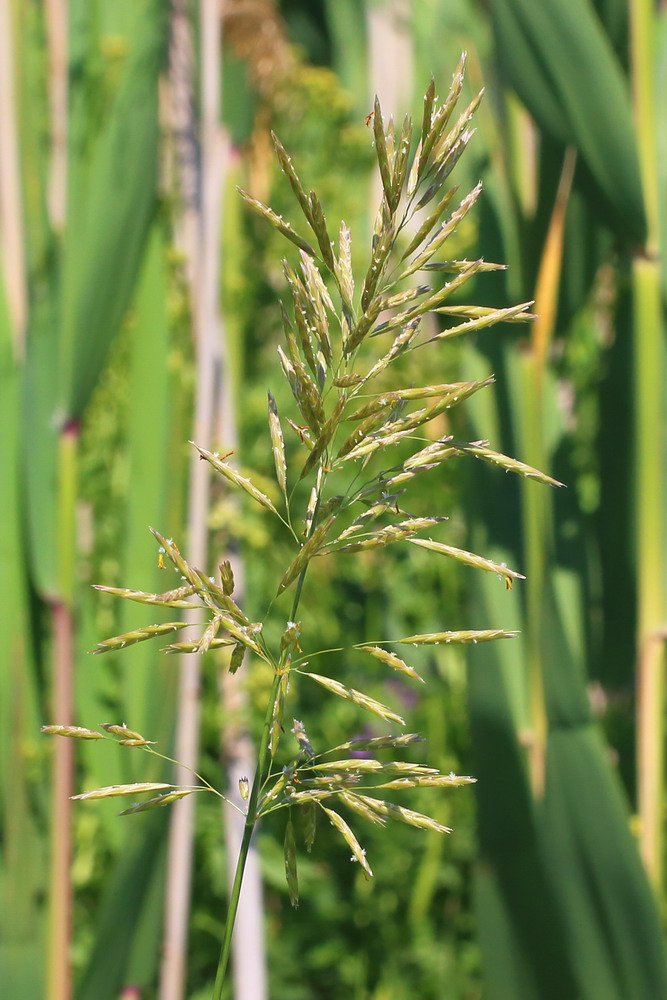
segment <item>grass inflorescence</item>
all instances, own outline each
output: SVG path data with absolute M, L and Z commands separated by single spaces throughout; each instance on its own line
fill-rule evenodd
M 241 190 L 245 202 L 299 250 L 299 268 L 283 263 L 292 303 L 291 314 L 283 309 L 284 344 L 278 348 L 279 364 L 293 396 L 295 412 L 285 420 L 296 433 L 288 449 L 275 396 L 268 394 L 268 428 L 280 503 L 274 501 L 222 455 L 194 443 L 202 460 L 289 530 L 295 553 L 275 581 L 276 600 L 289 590 L 292 608 L 277 645 L 265 640 L 263 622 L 252 622 L 235 599 L 231 565 L 223 563 L 216 578 L 189 564 L 174 542 L 154 531 L 163 558 L 171 562 L 181 579 L 177 588 L 159 595 L 117 588 L 100 588 L 131 601 L 179 609 L 201 607 L 209 614 L 198 640 L 169 644 L 167 652 L 203 653 L 217 647 L 230 646 L 229 669 L 239 670 L 248 652 L 263 662 L 273 677 L 252 783 L 243 778 L 244 835 L 232 890 L 214 998 L 221 996 L 245 862 L 255 825 L 266 814 L 286 809 L 285 872 L 291 901 L 297 905 L 299 892 L 295 828 L 299 827 L 309 850 L 314 843 L 318 813 L 336 828 L 368 878 L 373 874 L 356 833 L 337 809 L 380 826 L 390 819 L 423 829 L 451 832 L 436 820 L 387 799 L 387 792 L 421 787 L 452 788 L 475 781 L 420 764 L 354 756 L 355 751 L 400 750 L 420 740 L 418 735 L 395 732 L 406 723 L 392 708 L 335 678 L 308 670 L 307 628 L 298 618 L 302 590 L 311 560 L 379 548 L 407 541 L 463 564 L 496 573 L 509 588 L 522 574 L 483 557 L 422 535 L 447 521 L 440 513 L 414 518 L 406 508 L 410 484 L 448 461 L 468 455 L 541 482 L 561 485 L 529 466 L 490 450 L 486 442 L 458 442 L 448 434 L 430 442 L 423 431 L 436 417 L 493 383 L 492 376 L 474 381 L 418 386 L 391 385 L 396 360 L 419 349 L 435 350 L 440 341 L 505 322 L 530 321 L 530 302 L 502 310 L 450 302 L 473 278 L 503 265 L 447 258 L 447 244 L 480 195 L 479 183 L 456 204 L 457 190 L 446 182 L 474 133 L 469 127 L 481 93 L 454 119 L 466 61 L 462 58 L 445 101 L 439 106 L 432 81 L 425 95 L 422 124 L 417 130 L 408 116 L 398 130 L 376 101 L 371 121 L 383 192 L 362 287 L 355 287 L 351 233 L 342 221 L 335 243 L 317 194 L 305 190 L 289 155 L 274 135 L 276 155 L 311 232 L 307 238 L 268 207 Z M 391 725 L 387 735 L 348 742 L 325 751 L 314 750 L 302 721 L 289 719 L 291 677 L 298 675 Z M 484 628 L 445 631 L 368 641 L 354 647 L 411 680 L 423 681 L 412 666 L 388 647 L 472 643 L 512 637 L 514 632 Z M 129 813 L 157 808 L 196 792 L 220 793 L 196 774 L 197 784 L 186 787 L 152 783 L 110 786 L 78 796 L 85 799 L 158 793 L 123 811 Z M 45 733 L 87 740 L 109 739 L 156 755 L 151 742 L 124 726 L 104 725 L 101 732 L 70 726 L 47 726 Z M 103 653 L 182 628 L 180 621 L 146 627 L 100 642 L 93 652 Z M 444 328 L 422 332 L 422 320 L 429 312 L 441 315 Z M 304 510 L 299 508 L 302 483 L 310 486 Z M 287 741 L 292 745 L 284 763 L 279 751 Z M 329 486 L 335 473 L 337 493 Z

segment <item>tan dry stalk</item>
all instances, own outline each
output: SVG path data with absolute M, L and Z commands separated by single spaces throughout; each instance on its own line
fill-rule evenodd
M 213 174 L 219 183 L 218 115 L 217 90 L 219 75 L 219 5 L 213 0 L 203 0 L 200 12 L 202 93 L 200 211 L 198 219 L 197 248 L 197 280 L 194 291 L 194 333 L 197 373 L 194 424 L 194 438 L 202 441 L 211 440 L 216 409 L 215 392 L 220 388 L 215 376 L 219 370 L 219 321 L 217 308 L 218 238 L 219 203 L 217 190 L 207 177 Z M 189 920 L 195 799 L 190 796 L 174 805 L 169 835 L 165 905 L 165 931 L 160 978 L 160 1000 L 182 1000 L 185 988 L 187 943 Z M 188 782 L 188 768 L 195 768 L 198 759 L 200 710 L 200 659 L 196 656 L 183 656 L 181 660 L 175 745 L 175 757 L 185 766 L 176 768 L 176 784 Z M 205 565 L 208 546 L 207 513 L 210 491 L 210 468 L 195 452 L 191 461 L 187 529 L 189 557 L 194 565 Z M 201 619 L 201 611 L 186 611 L 186 621 L 196 625 Z M 183 22 L 177 18 L 176 22 L 184 38 Z
M 174 223 L 176 243 L 182 250 L 185 261 L 185 271 L 191 296 L 194 301 L 198 267 L 199 245 L 199 214 L 197 208 L 199 193 L 198 161 L 199 157 L 199 141 L 196 128 L 194 106 L 194 67 L 195 63 L 194 46 L 188 11 L 189 0 L 172 0 L 172 11 L 169 53 L 169 81 L 166 89 L 167 124 L 173 147 L 175 179 L 180 199 L 180 210 L 175 215 Z
M 50 843 L 51 851 L 49 898 L 47 989 L 46 1000 L 71 1000 L 71 970 L 69 958 L 72 923 L 72 887 L 71 883 L 72 837 L 71 829 L 74 764 L 74 742 L 70 739 L 57 740 L 54 748 L 52 770 Z M 71 667 L 73 654 L 73 629 L 71 608 L 63 601 L 58 601 L 52 606 L 53 637 L 55 656 L 54 669 L 55 673 L 53 703 L 53 717 L 59 719 L 63 725 L 70 725 L 73 717 L 73 680 Z
M 201 8 L 201 177 L 194 175 L 192 154 L 196 149 L 196 126 L 193 118 L 192 41 L 185 3 L 175 3 L 172 31 L 172 91 L 176 91 L 177 126 L 181 132 L 181 175 L 185 193 L 182 228 L 195 305 L 195 335 L 197 358 L 197 391 L 194 436 L 197 441 L 222 441 L 232 449 L 236 443 L 235 411 L 223 323 L 218 304 L 218 278 L 220 271 L 221 196 L 228 149 L 220 128 L 221 10 L 214 0 L 205 0 Z M 195 799 L 191 795 L 175 806 L 170 833 L 167 894 L 165 904 L 165 941 L 160 983 L 160 1000 L 183 1000 L 185 985 Z M 234 948 L 235 997 L 239 1000 L 262 1000 L 267 995 L 264 951 L 261 882 L 256 851 L 250 851 L 244 895 L 238 912 L 244 937 L 237 936 Z M 199 658 L 185 655 L 181 662 L 181 689 L 176 758 L 184 764 L 196 767 L 199 738 Z M 209 500 L 210 466 L 194 452 L 191 469 L 188 554 L 195 565 L 206 565 L 207 551 L 206 513 Z M 223 753 L 226 760 L 229 788 L 235 788 L 239 778 L 254 771 L 254 752 L 247 733 L 235 731 L 228 739 L 223 732 Z M 237 812 L 228 806 L 225 811 L 225 841 L 231 865 L 237 854 L 243 829 Z M 220 691 L 226 710 L 242 710 L 246 698 L 234 676 L 226 674 Z M 254 962 L 241 962 L 239 940 L 253 940 Z M 188 621 L 199 622 L 199 612 L 187 612 Z M 183 768 L 176 773 L 176 781 L 188 780 Z M 242 577 L 242 567 L 235 565 L 236 584 Z M 198 197 L 202 203 L 199 213 L 193 209 Z
M 62 725 L 71 725 L 74 713 L 74 626 L 72 608 L 75 573 L 76 536 L 75 527 L 76 467 L 79 432 L 73 421 L 60 434 L 58 445 L 58 535 L 57 566 L 59 595 L 50 602 L 53 628 L 53 657 L 52 698 L 54 715 Z M 72 740 L 58 741 L 53 758 L 50 890 L 49 897 L 47 1000 L 69 1000 L 71 992 L 71 973 L 70 958 L 73 893 L 70 871 L 72 855 L 71 797 L 74 783 L 74 752 Z

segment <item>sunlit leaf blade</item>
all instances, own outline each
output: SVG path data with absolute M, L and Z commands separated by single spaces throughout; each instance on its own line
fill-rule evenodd
M 126 312 L 138 277 L 143 253 L 158 198 L 158 154 L 160 131 L 158 108 L 158 86 L 169 38 L 169 11 L 156 0 L 137 8 L 133 42 L 107 123 L 94 155 L 85 193 L 78 192 L 76 227 L 68 226 L 63 301 L 63 332 L 60 401 L 61 410 L 70 417 L 81 415 L 106 360 L 109 345 Z

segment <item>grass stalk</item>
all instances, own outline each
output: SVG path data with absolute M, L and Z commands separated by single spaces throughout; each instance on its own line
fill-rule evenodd
M 229 898 L 223 943 L 214 986 L 213 1000 L 221 1000 L 229 958 L 245 869 L 257 820 L 257 808 L 260 791 L 268 775 L 272 763 L 269 751 L 272 723 L 275 714 L 281 679 L 281 672 L 285 665 L 287 654 L 283 654 L 274 675 L 258 750 L 257 764 L 250 794 L 244 830 L 233 882 Z M 296 621 L 302 590 L 308 567 L 306 564 L 298 577 L 291 615 L 291 621 Z M 321 492 L 316 504 L 308 537 L 313 535 L 316 526 L 320 503 Z
M 74 747 L 65 739 L 56 745 L 52 765 L 52 807 L 47 980 L 47 1000 L 69 1000 L 71 990 L 70 947 L 72 916 L 72 892 L 70 869 L 72 856 L 71 797 L 74 791 Z M 54 717 L 65 720 L 64 725 L 73 721 L 74 683 L 74 652 L 72 602 L 75 574 L 75 550 L 76 457 L 78 440 L 78 426 L 72 422 L 61 434 L 59 444 L 58 489 L 58 544 L 59 596 L 52 604 L 53 642 L 53 687 L 52 700 Z
M 49 874 L 49 908 L 46 1000 L 69 1000 L 71 992 L 71 972 L 69 960 L 72 920 L 72 895 L 70 873 L 72 854 L 72 836 L 71 831 L 74 760 L 74 748 L 70 740 L 61 740 L 55 746 L 52 765 L 51 820 L 50 836 L 51 844 L 51 858 Z M 55 680 L 52 700 L 54 717 L 61 718 L 68 724 L 72 719 L 73 690 L 71 664 L 73 631 L 71 610 L 64 601 L 56 601 L 52 609 Z
M 233 933 L 244 874 L 256 822 L 256 813 L 260 790 L 266 778 L 270 765 L 269 746 L 272 721 L 280 683 L 280 673 L 277 671 L 274 677 L 262 731 L 258 753 L 257 764 L 248 805 L 248 809 L 232 887 L 229 895 L 228 908 L 223 941 L 214 987 L 213 1000 L 221 1000 L 232 943 Z
M 656 639 L 663 621 L 664 599 L 661 561 L 664 535 L 661 431 L 664 419 L 664 358 L 658 239 L 658 197 L 654 94 L 655 68 L 654 32 L 655 28 L 654 5 L 646 0 L 635 0 L 630 4 L 631 64 L 636 132 L 647 226 L 647 244 L 635 257 L 632 267 L 635 352 L 634 384 L 636 487 L 636 547 L 638 599 L 637 634 L 637 755 L 641 853 L 654 887 L 660 890 L 663 880 L 664 682 L 664 644 Z
M 197 250 L 199 278 L 195 291 L 195 337 L 197 369 L 194 429 L 194 439 L 208 441 L 214 436 L 219 392 L 219 319 L 217 301 L 219 265 L 219 164 L 218 134 L 220 61 L 219 44 L 219 9 L 215 0 L 205 0 L 201 6 L 201 88 L 202 98 L 199 239 Z M 168 883 L 165 904 L 165 938 L 160 989 L 160 1000 L 181 1000 L 185 991 L 188 920 L 191 881 L 195 799 L 188 796 L 174 810 L 170 832 L 167 867 Z M 176 734 L 176 757 L 188 768 L 196 768 L 199 740 L 200 702 L 200 659 L 184 656 L 181 663 L 179 706 Z M 210 492 L 210 467 L 194 453 L 191 463 L 188 520 L 188 544 L 194 565 L 205 565 L 208 545 L 207 512 Z M 189 620 L 195 625 L 199 620 L 199 611 L 189 612 Z M 183 769 L 177 768 L 177 783 L 184 779 Z

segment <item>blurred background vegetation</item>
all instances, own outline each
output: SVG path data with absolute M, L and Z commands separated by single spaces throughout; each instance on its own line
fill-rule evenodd
M 0 650 L 0 978 L 6 1000 L 205 999 L 210 993 L 224 923 L 227 853 L 219 807 L 203 799 L 176 831 L 167 813 L 117 820 L 112 802 L 70 809 L 69 793 L 111 782 L 155 778 L 140 758 L 39 737 L 41 723 L 122 721 L 194 760 L 221 786 L 245 761 L 270 679 L 252 663 L 232 685 L 215 650 L 193 669 L 149 644 L 95 661 L 85 654 L 99 639 L 131 628 L 144 617 L 91 589 L 93 583 L 164 590 L 149 523 L 203 560 L 233 556 L 251 617 L 267 606 L 284 555 L 261 515 L 203 477 L 186 441 L 235 449 L 240 466 L 273 475 L 265 421 L 266 388 L 282 399 L 276 364 L 284 246 L 263 222 L 241 210 L 236 182 L 298 225 L 298 216 L 271 151 L 269 129 L 275 129 L 332 220 L 346 219 L 357 248 L 368 244 L 377 193 L 367 116 L 377 91 L 386 115 L 416 114 L 431 74 L 443 94 L 462 50 L 468 51 L 467 97 L 487 87 L 471 151 L 457 169 L 461 188 L 484 179 L 481 207 L 460 231 L 452 256 L 505 261 L 510 269 L 480 279 L 474 297 L 498 306 L 535 298 L 538 318 L 531 331 L 507 325 L 443 350 L 432 383 L 495 373 L 496 385 L 463 407 L 470 432 L 568 484 L 551 495 L 492 470 L 462 477 L 455 462 L 430 481 L 424 509 L 449 515 L 449 538 L 528 574 L 513 591 L 405 550 L 319 564 L 303 599 L 310 648 L 339 646 L 341 639 L 467 627 L 520 628 L 521 641 L 481 646 L 464 660 L 455 650 L 422 654 L 428 688 L 408 706 L 411 728 L 426 735 L 434 765 L 479 777 L 477 788 L 443 795 L 432 815 L 455 828 L 451 838 L 402 828 L 363 832 L 376 875 L 369 885 L 326 829 L 301 864 L 301 907 L 292 911 L 284 883 L 280 821 L 265 824 L 257 843 L 264 898 L 237 956 L 236 1000 L 263 1000 L 243 984 L 242 965 L 267 967 L 271 1000 L 436 1000 L 652 1000 L 667 995 L 663 933 L 665 542 L 665 341 L 667 196 L 667 8 L 647 0 L 123 0 L 0 0 Z M 313 743 L 347 739 L 355 722 L 347 706 L 304 693 L 300 705 Z M 332 664 L 343 679 L 359 665 Z

